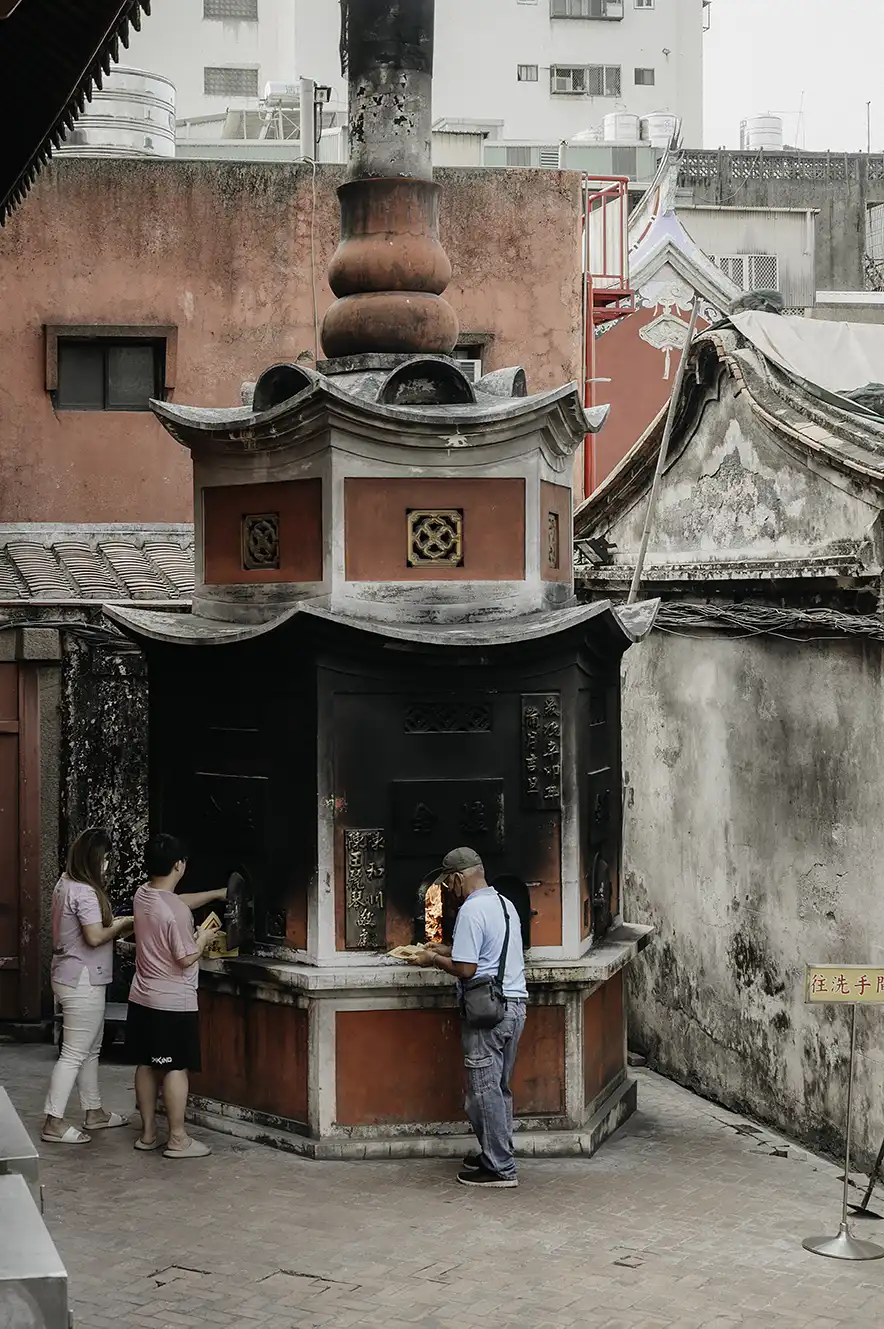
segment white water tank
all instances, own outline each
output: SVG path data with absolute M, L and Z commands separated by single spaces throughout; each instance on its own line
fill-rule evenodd
M 641 118 L 641 139 L 655 147 L 662 148 L 667 148 L 679 129 L 679 119 L 675 114 L 660 112 L 651 114 Z
M 782 150 L 784 142 L 783 118 L 771 114 L 748 117 L 741 125 L 741 147 L 746 150 L 755 151 L 762 149 L 771 150 Z
M 629 144 L 641 142 L 640 127 L 640 118 L 636 115 L 623 112 L 614 112 L 606 115 L 603 120 L 603 140 L 608 143 Z
M 175 157 L 175 86 L 162 76 L 120 66 L 105 77 L 103 89 L 97 89 L 55 155 L 87 157 Z

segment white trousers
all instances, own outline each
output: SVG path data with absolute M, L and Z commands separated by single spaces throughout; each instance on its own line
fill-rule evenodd
M 63 1031 L 62 1050 L 53 1070 L 45 1106 L 45 1115 L 60 1119 L 65 1116 L 68 1100 L 76 1081 L 78 1088 L 81 1108 L 86 1111 L 102 1108 L 98 1082 L 98 1061 L 103 1039 L 106 995 L 106 987 L 91 985 L 88 969 L 84 967 L 78 985 L 72 986 L 53 982 L 53 991 L 63 1015 Z

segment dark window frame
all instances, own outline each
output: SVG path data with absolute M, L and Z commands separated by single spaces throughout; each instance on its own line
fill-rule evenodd
M 241 3 L 250 5 L 251 12 L 247 15 L 242 15 L 206 12 L 211 4 L 211 0 L 203 0 L 203 20 L 208 21 L 239 22 L 259 22 L 258 0 L 240 0 Z
M 260 70 L 256 65 L 226 65 L 222 66 L 204 66 L 204 96 L 248 98 L 253 99 L 260 96 L 259 82 Z M 254 90 L 242 91 L 234 91 L 230 89 L 218 91 L 210 91 L 208 86 L 210 74 L 245 74 L 254 75 Z
M 110 349 L 125 346 L 150 344 L 154 349 L 155 391 L 153 395 L 159 399 L 167 399 L 174 388 L 177 363 L 177 327 L 148 325 L 46 325 L 45 330 L 45 386 L 56 410 L 113 413 L 142 413 L 150 409 L 147 405 L 108 405 L 107 353 Z M 67 405 L 59 399 L 59 345 L 73 342 L 103 345 L 104 405 L 99 407 L 79 404 Z
M 634 67 L 634 80 L 635 86 L 652 87 L 656 86 L 655 71 L 655 67 Z M 650 75 L 649 79 L 641 76 Z

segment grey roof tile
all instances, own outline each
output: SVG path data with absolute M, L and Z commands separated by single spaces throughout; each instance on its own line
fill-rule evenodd
M 106 603 L 155 602 L 188 600 L 192 593 L 194 577 L 194 552 L 192 528 L 152 526 L 100 527 L 80 526 L 66 528 L 23 524 L 19 526 L 0 526 L 0 603 L 93 600 Z

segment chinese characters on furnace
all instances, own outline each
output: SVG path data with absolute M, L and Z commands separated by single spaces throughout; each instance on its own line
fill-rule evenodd
M 385 946 L 386 921 L 385 916 L 385 841 L 383 831 L 376 829 L 363 830 L 348 830 L 345 834 L 346 878 L 345 917 L 345 942 L 347 949 L 378 950 Z
M 558 694 L 523 695 L 522 705 L 523 806 L 530 809 L 559 808 L 561 799 L 561 708 Z

